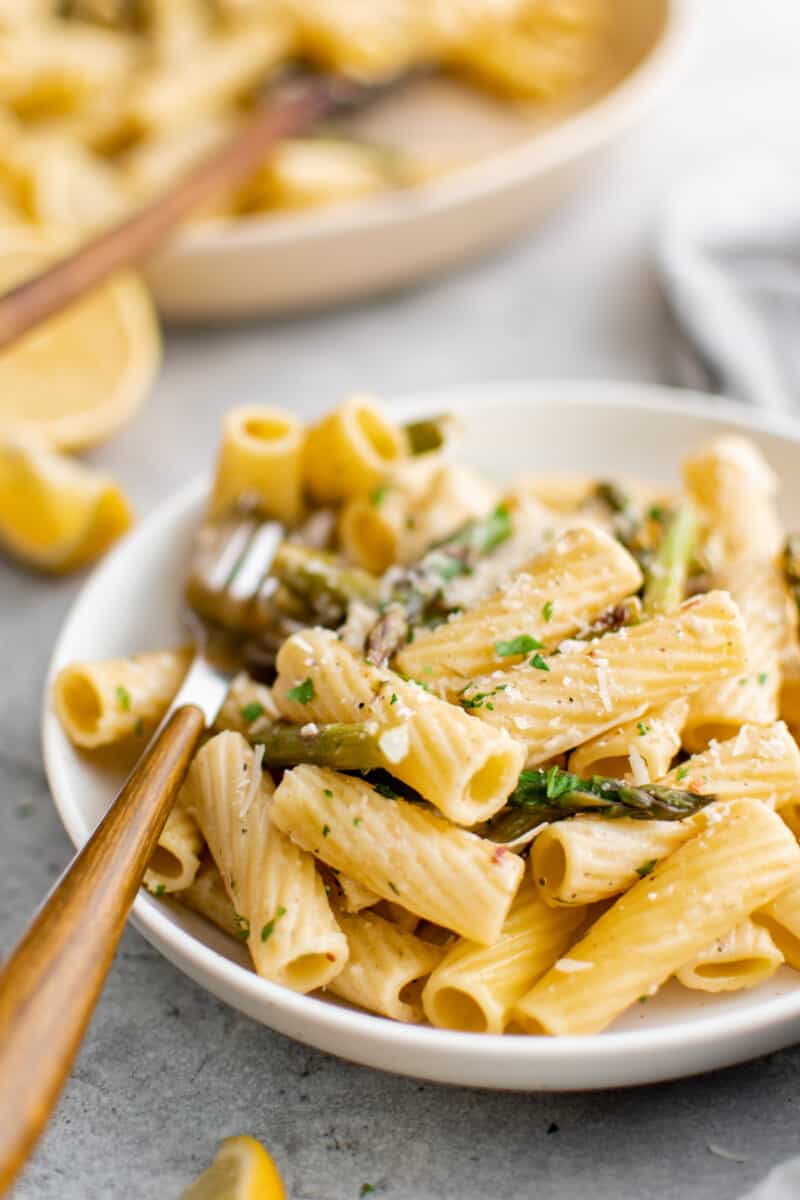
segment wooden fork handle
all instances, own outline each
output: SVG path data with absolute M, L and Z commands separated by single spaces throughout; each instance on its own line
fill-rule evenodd
M 190 704 L 177 710 L 145 753 L 96 830 L 57 883 L 0 973 L 0 1193 L 4 1192 L 23 1165 L 58 1098 L 99 995 L 127 917 L 148 862 L 205 727 L 204 715 Z

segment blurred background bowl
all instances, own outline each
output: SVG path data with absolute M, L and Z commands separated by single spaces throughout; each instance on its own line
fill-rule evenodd
M 589 82 L 566 102 L 546 106 L 513 105 L 481 95 L 476 90 L 444 80 L 422 81 L 353 122 L 354 131 L 423 154 L 465 164 L 428 182 L 361 202 L 305 212 L 254 217 L 243 221 L 198 224 L 182 231 L 148 268 L 147 275 L 163 314 L 176 319 L 224 320 L 249 315 L 295 312 L 403 287 L 494 248 L 556 208 L 677 78 L 690 38 L 687 0 L 613 0 L 606 56 Z

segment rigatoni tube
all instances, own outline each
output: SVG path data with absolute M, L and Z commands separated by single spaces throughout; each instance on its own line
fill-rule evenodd
M 618 900 L 516 1006 L 513 1017 L 528 1033 L 587 1034 L 598 1033 L 641 996 L 651 994 L 690 958 L 785 889 L 800 869 L 800 848 L 783 822 L 765 805 L 734 801 L 706 810 L 706 826 Z
M 396 901 L 415 914 L 482 943 L 492 943 L 500 933 L 524 870 L 521 858 L 453 825 L 421 806 L 383 797 L 368 782 L 324 768 L 299 766 L 285 773 L 272 801 L 271 816 L 274 823 L 304 849 L 311 852 L 328 865 L 356 879 L 385 900 Z
M 524 748 L 504 730 L 491 728 L 391 671 L 379 669 L 358 658 L 332 631 L 308 628 L 286 640 L 277 657 L 278 676 L 272 692 L 282 713 L 296 723 L 368 721 L 374 725 L 384 766 L 394 777 L 407 783 L 454 822 L 470 826 L 498 812 L 516 784 L 524 759 Z
M 766 928 L 747 917 L 722 936 L 715 939 L 675 972 L 675 977 L 685 988 L 713 993 L 735 991 L 755 987 L 767 981 L 784 961 L 783 955 Z
M 243 406 L 230 411 L 225 418 L 211 501 L 211 516 L 219 516 L 245 496 L 255 498 L 262 515 L 275 518 L 292 525 L 299 520 L 303 510 L 303 469 L 304 433 L 301 423 L 290 413 L 281 409 L 258 406 Z
M 398 1021 L 418 1023 L 423 1017 L 420 995 L 424 982 L 442 958 L 443 950 L 373 913 L 364 913 L 357 915 L 339 914 L 339 922 L 348 942 L 349 954 L 346 966 L 327 987 L 330 992 L 360 1007 Z
M 410 677 L 428 680 L 456 676 L 464 683 L 475 676 L 520 664 L 532 649 L 550 650 L 588 624 L 598 613 L 635 592 L 641 584 L 641 572 L 636 562 L 618 542 L 597 528 L 586 526 L 569 530 L 520 568 L 519 574 L 497 593 L 432 630 L 417 633 L 413 641 L 397 654 L 396 667 Z
M 151 857 L 144 878 L 145 886 L 156 895 L 179 891 L 189 887 L 197 874 L 200 864 L 200 856 L 204 844 L 203 837 L 195 820 L 180 803 L 176 803 L 170 812 L 158 840 L 157 846 Z
M 694 692 L 704 685 L 740 673 L 747 659 L 742 617 L 726 592 L 711 592 L 686 602 L 674 614 L 657 616 L 635 627 L 606 635 L 594 643 L 573 644 L 548 660 L 538 658 L 499 677 L 496 673 L 478 680 L 466 690 L 460 702 L 487 724 L 506 728 L 526 746 L 528 765 L 534 766 L 623 722 L 641 716 L 646 709 Z
M 53 706 L 67 735 L 76 746 L 89 749 L 116 743 L 131 735 L 146 735 L 160 721 L 180 686 L 191 660 L 191 653 L 187 648 L 171 651 L 144 653 L 131 658 L 72 663 L 60 671 L 53 686 Z
M 194 759 L 185 787 L 187 806 L 196 816 L 239 919 L 242 939 L 246 942 L 258 974 L 303 993 L 325 986 L 342 968 L 347 958 L 347 943 L 334 918 L 313 859 L 271 824 L 268 804 L 273 787 L 270 777 L 261 771 L 255 753 L 239 733 L 224 732 L 211 739 Z
M 754 915 L 754 919 L 766 928 L 788 964 L 800 971 L 800 878 Z
M 391 420 L 371 397 L 353 395 L 309 430 L 306 441 L 304 464 L 306 486 L 314 499 L 321 503 L 335 502 L 366 493 L 381 483 L 390 468 L 408 455 L 408 442 L 404 431 Z
M 529 879 L 525 879 L 521 885 L 498 939 L 488 947 L 463 938 L 453 945 L 431 975 L 422 993 L 422 1002 L 426 1017 L 435 1026 L 472 1032 L 500 1034 L 504 1032 L 515 1004 L 569 947 L 585 919 L 586 909 L 579 908 L 555 910 L 544 904 Z
M 681 734 L 688 710 L 688 699 L 680 698 L 663 706 L 647 711 L 641 718 L 630 721 L 582 744 L 570 755 L 569 770 L 584 777 L 594 774 L 620 779 L 627 779 L 638 785 L 659 779 L 666 774 L 673 759 L 681 748 Z
M 703 813 L 682 821 L 645 821 L 626 818 L 612 820 L 589 813 L 549 825 L 536 840 L 531 851 L 531 871 L 546 902 L 553 905 L 579 905 L 607 899 L 629 888 L 656 864 L 692 837 L 705 817 Z M 794 803 L 800 794 L 800 751 L 783 723 L 768 726 L 743 726 L 736 738 L 717 744 L 668 773 L 661 781 L 663 785 L 716 796 L 718 800 L 745 799 L 781 809 Z

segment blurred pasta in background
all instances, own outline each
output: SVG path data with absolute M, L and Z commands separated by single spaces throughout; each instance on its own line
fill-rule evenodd
M 101 0 L 0 0 L 0 221 L 83 231 L 95 229 L 165 186 L 227 136 L 264 85 L 298 62 L 372 77 L 428 61 L 512 101 L 554 99 L 578 86 L 597 60 L 605 26 L 603 0 L 381 0 Z M 388 187 L 416 182 L 432 169 L 380 146 L 326 129 L 309 138 L 288 140 L 247 183 L 199 215 L 206 218 L 244 216 L 276 209 L 297 209 L 368 196 Z

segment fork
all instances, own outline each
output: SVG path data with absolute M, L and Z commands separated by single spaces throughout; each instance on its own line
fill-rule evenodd
M 195 655 L 182 685 L 164 719 L 105 816 L 53 888 L 0 973 L 0 1194 L 9 1187 L 32 1149 L 60 1093 L 96 1003 L 143 875 L 202 736 L 213 725 L 239 663 L 237 639 L 187 606 L 186 621 L 195 644 Z M 213 555 L 206 549 L 200 565 L 207 595 L 215 595 L 223 608 L 245 606 L 258 598 L 283 535 L 282 526 L 248 516 L 223 527 Z

